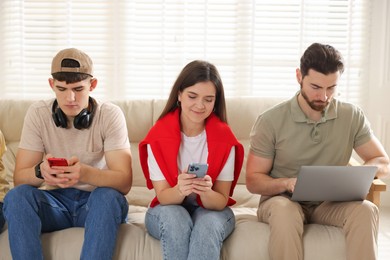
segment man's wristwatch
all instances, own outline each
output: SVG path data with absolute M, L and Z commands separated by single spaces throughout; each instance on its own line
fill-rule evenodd
M 44 179 L 42 176 L 40 168 L 40 165 L 44 162 L 42 161 L 36 165 L 35 168 L 35 175 L 37 178 Z

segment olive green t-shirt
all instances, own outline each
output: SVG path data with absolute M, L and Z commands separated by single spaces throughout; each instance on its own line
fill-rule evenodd
M 250 151 L 257 156 L 265 158 L 273 159 L 273 166 L 269 175 L 275 178 L 284 177 L 296 177 L 301 165 L 347 165 L 350 159 L 353 149 L 369 141 L 372 134 L 369 123 L 361 109 L 352 104 L 333 99 L 325 111 L 320 121 L 316 122 L 307 118 L 299 106 L 297 98 L 299 92 L 291 99 L 281 103 L 266 111 L 258 117 L 250 133 Z

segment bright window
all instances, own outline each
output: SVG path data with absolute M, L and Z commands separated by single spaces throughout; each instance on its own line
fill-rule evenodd
M 345 58 L 347 68 L 340 83 L 341 97 L 352 102 L 362 103 L 367 76 L 363 73 L 367 65 L 371 7 L 370 0 L 271 0 L 267 1 L 231 0 L 206 0 L 202 1 L 182 0 L 66 0 L 2 0 L 0 4 L 0 83 L 1 98 L 44 98 L 53 96 L 46 79 L 50 77 L 51 58 L 61 49 L 71 47 L 80 48 L 89 54 L 95 63 L 95 75 L 99 81 L 97 89 L 92 93 L 95 97 L 109 99 L 167 97 L 173 83 L 183 66 L 194 59 L 205 59 L 216 65 L 221 74 L 227 96 L 292 96 L 299 88 L 295 78 L 295 69 L 304 50 L 314 41 L 330 44 L 339 49 Z

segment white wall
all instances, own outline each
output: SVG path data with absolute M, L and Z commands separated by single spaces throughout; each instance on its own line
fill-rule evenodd
M 390 154 L 390 1 L 384 0 L 373 0 L 373 18 L 371 28 L 370 64 L 368 74 L 369 78 L 368 105 L 365 110 L 370 121 L 371 121 L 372 127 L 376 135 L 385 147 L 388 154 Z M 388 191 L 381 194 L 382 206 L 390 207 L 390 179 L 384 180 L 388 186 Z

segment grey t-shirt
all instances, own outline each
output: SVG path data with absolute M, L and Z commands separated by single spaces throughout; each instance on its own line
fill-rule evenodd
M 39 101 L 30 106 L 25 117 L 19 148 L 29 150 L 43 152 L 45 155 L 49 153 L 56 157 L 63 157 L 68 159 L 72 156 L 77 156 L 82 163 L 101 169 L 107 169 L 104 153 L 108 151 L 124 149 L 129 149 L 130 146 L 125 118 L 119 107 L 109 102 L 105 103 L 97 102 L 96 112 L 93 118 L 91 126 L 87 129 L 79 130 L 73 127 L 73 121 L 67 129 L 56 126 L 52 118 L 52 106 L 54 99 L 49 100 Z M 74 187 L 84 190 L 91 190 L 95 187 L 83 183 L 79 183 Z
M 256 155 L 265 158 L 273 159 L 273 166 L 269 175 L 276 178 L 283 177 L 296 177 L 301 165 L 347 165 L 350 159 L 353 148 L 360 146 L 370 140 L 372 133 L 370 126 L 361 109 L 349 103 L 339 101 L 335 99 L 330 103 L 323 115 L 322 119 L 318 122 L 308 119 L 299 106 L 297 99 L 298 92 L 296 96 L 289 100 L 277 105 L 260 115 L 257 119 L 250 134 L 250 151 Z

